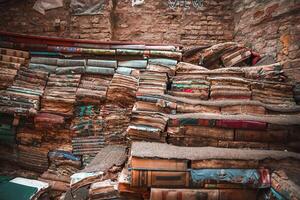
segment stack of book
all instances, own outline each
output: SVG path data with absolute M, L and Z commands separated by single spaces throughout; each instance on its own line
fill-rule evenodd
M 113 77 L 113 78 L 109 86 L 107 94 L 107 99 L 110 101 L 120 105 L 127 106 L 133 105 L 135 101 L 136 97 L 136 93 L 138 85 L 138 81 L 135 77 L 119 74 L 116 73 Z
M 63 145 L 71 144 L 71 135 L 70 130 L 65 128 L 66 127 L 51 126 L 51 123 L 44 126 L 42 122 L 37 126 L 35 126 L 34 121 L 37 121 L 42 121 L 38 116 L 32 121 L 22 121 L 19 126 L 17 133 L 18 152 L 18 156 L 19 161 L 24 168 L 35 171 L 42 172 L 46 171 L 48 167 L 48 152 L 56 149 Z
M 69 188 L 70 183 L 71 179 L 70 176 L 77 172 L 81 167 L 81 162 L 79 157 L 74 156 L 71 152 L 71 148 L 67 145 L 66 146 L 62 146 L 58 148 L 55 150 L 49 152 L 48 156 L 50 161 L 48 170 L 43 173 L 38 179 L 41 181 L 46 182 L 50 185 L 51 189 L 51 197 L 54 198 L 60 197 L 62 193 L 67 191 Z
M 233 99 L 239 99 L 250 100 L 251 98 L 251 91 L 249 86 L 249 82 L 243 78 L 231 77 L 215 77 L 211 78 L 207 78 L 211 83 L 210 93 L 210 97 L 212 100 Z
M 285 82 L 287 79 L 286 75 L 284 74 L 283 67 L 281 63 L 273 63 L 275 64 L 266 65 L 262 65 L 247 67 L 241 68 L 245 73 L 245 77 L 249 79 L 260 80 L 270 81 L 281 82 Z
M 85 72 L 89 74 L 102 75 L 107 75 L 111 76 L 114 75 L 115 71 L 115 70 L 117 67 L 117 61 L 115 60 L 98 60 L 88 59 L 87 62 L 86 68 Z
M 227 42 L 214 45 L 207 48 L 192 49 L 192 50 L 186 52 L 184 56 L 183 61 L 195 64 L 199 64 L 209 69 L 214 69 L 226 67 L 238 67 L 252 64 L 258 62 L 256 61 L 260 58 L 258 54 L 254 54 L 251 50 L 243 45 L 239 44 L 235 42 Z
M 92 75 L 84 74 L 81 79 L 80 84 L 76 93 L 76 95 L 77 103 L 88 104 L 102 104 L 106 99 L 106 95 L 108 87 L 112 78 L 111 76 L 97 75 Z
M 295 151 L 299 151 L 291 144 L 300 140 L 296 138 L 288 135 L 294 135 L 292 130 L 287 127 L 292 127 L 296 128 L 299 118 L 293 115 L 259 115 L 237 114 L 223 114 L 201 113 L 190 113 L 188 114 L 183 114 L 171 115 L 169 120 L 167 132 L 168 132 L 168 142 L 174 144 L 182 146 L 213 146 L 218 147 L 241 148 L 275 149 L 292 149 Z
M 101 115 L 100 116 L 100 111 L 101 107 L 94 105 L 83 105 L 81 106 L 76 106 L 75 115 L 73 119 L 72 118 L 71 128 L 73 135 L 72 141 L 73 151 L 75 155 L 95 155 L 105 144 L 103 132 L 103 119 Z
M 189 75 L 187 76 L 174 76 L 172 81 L 171 90 L 169 93 L 170 95 L 180 97 L 185 97 L 190 99 L 207 100 L 209 97 L 209 91 L 210 85 L 209 81 L 207 81 L 205 76 L 194 75 L 194 76 Z
M 115 199 L 119 199 L 120 196 L 117 187 L 117 182 L 116 182 L 109 179 L 107 180 L 96 182 L 91 184 L 89 191 L 89 199 L 92 200 L 100 200 Z
M 117 105 L 116 104 L 106 103 L 102 108 L 100 112 L 103 120 L 103 133 L 106 145 L 119 144 L 125 144 L 126 142 L 126 130 L 129 124 L 131 115 L 132 107 L 125 108 Z
M 0 89 L 5 89 L 10 86 L 11 86 L 16 75 L 21 66 L 23 66 L 27 64 L 29 56 L 29 52 L 17 50 L 12 49 L 0 48 L 0 70 L 1 68 L 0 75 Z
M 269 190 L 271 185 L 270 169 L 274 169 L 274 166 L 278 165 L 279 159 L 281 164 L 286 164 L 292 161 L 295 167 L 300 161 L 300 155 L 295 153 L 280 151 L 250 150 L 242 149 L 230 149 L 207 147 L 194 148 L 188 147 L 181 147 L 158 143 L 142 142 L 133 142 L 131 150 L 128 165 L 129 172 L 131 179 L 128 181 L 129 185 L 125 184 L 125 180 L 119 183 L 119 189 L 121 194 L 130 192 L 133 194 L 144 193 L 146 189 L 151 189 L 151 199 L 155 200 L 159 199 L 173 199 L 179 196 L 184 197 L 195 198 L 201 195 L 210 199 L 231 198 L 233 196 L 237 199 L 254 199 L 259 195 L 258 190 L 261 189 Z M 121 176 L 126 175 L 124 170 Z
M 4 145 L 13 146 L 15 143 L 16 131 L 16 127 L 13 126 L 14 117 L 12 115 L 4 114 L 0 113 L 0 144 Z
M 260 101 L 266 104 L 271 104 L 269 105 L 275 104 L 280 105 L 284 104 L 287 105 L 291 105 L 295 104 L 295 101 L 293 91 L 293 85 L 288 83 L 279 82 L 263 81 L 252 81 L 251 83 L 252 99 Z
M 57 68 L 58 60 L 58 58 L 46 57 L 31 57 L 29 65 L 29 69 L 43 71 L 51 73 L 55 73 Z
M 126 150 L 126 146 L 116 145 L 109 145 L 104 148 L 98 152 L 94 159 L 86 166 L 81 170 L 71 176 L 70 190 L 68 190 L 65 196 L 65 199 L 89 199 L 87 198 L 96 199 L 110 199 L 118 195 L 116 189 L 113 185 L 115 180 L 117 180 L 118 175 L 122 168 L 127 158 Z
M 21 68 L 18 73 L 12 85 L 5 90 L 1 91 L 0 100 L 2 102 L 0 108 L 1 112 L 16 114 L 23 115 L 33 115 L 37 114 L 37 113 L 40 108 L 40 99 L 44 92 L 44 90 L 48 76 L 47 72 L 38 71 L 34 71 L 26 68 Z
M 81 137 L 88 136 L 92 136 L 101 135 L 103 130 L 103 120 L 100 114 L 100 111 L 101 107 L 94 105 L 82 105 L 80 106 L 76 106 L 75 111 L 74 117 L 73 117 L 70 129 L 73 131 L 73 136 Z
M 56 114 L 67 117 L 72 117 L 73 115 L 74 110 L 74 106 L 76 102 L 76 92 L 80 82 L 81 75 L 61 75 L 51 74 L 48 80 L 44 95 L 43 94 L 41 109 L 44 112 Z
M 42 172 L 41 173 L 47 170 L 48 168 L 49 163 L 48 162 L 48 153 L 49 149 L 45 147 L 41 146 L 39 147 L 23 145 L 19 144 L 18 147 L 18 164 L 22 167 L 29 170 L 38 172 Z
M 58 59 L 57 62 L 57 66 L 58 66 L 55 71 L 56 74 L 81 74 L 85 73 L 86 60 L 80 59 Z
M 166 136 L 165 131 L 167 123 L 168 117 L 167 117 L 163 114 L 152 112 L 143 112 L 139 111 L 141 112 L 133 112 L 132 116 L 131 117 L 130 124 L 128 127 L 127 132 L 127 136 L 132 140 L 140 140 L 151 141 L 162 142 L 166 142 Z
M 145 70 L 147 66 L 148 62 L 147 60 L 127 60 L 125 61 L 119 61 L 118 63 L 118 67 L 116 71 L 118 73 L 129 76 L 131 75 L 134 76 L 138 73 L 139 70 Z
M 150 71 L 146 70 L 147 71 L 141 71 L 139 77 L 139 83 L 137 92 L 137 96 L 148 95 L 160 95 L 165 94 L 165 93 L 167 89 L 168 78 L 166 73 L 163 73 L 154 71 Z

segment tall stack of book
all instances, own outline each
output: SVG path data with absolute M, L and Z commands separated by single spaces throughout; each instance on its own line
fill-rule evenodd
M 40 99 L 44 92 L 44 90 L 48 76 L 47 72 L 38 71 L 34 71 L 26 68 L 21 68 L 19 71 L 17 76 L 12 85 L 5 90 L 1 91 L 0 100 L 1 98 L 2 104 L 0 107 L 1 112 L 16 114 L 23 115 L 33 115 L 37 114 L 37 113 L 40 108 Z
M 126 130 L 129 124 L 131 116 L 132 108 L 131 106 L 126 108 L 123 107 L 115 104 L 109 103 L 107 102 L 102 108 L 100 112 L 103 120 L 103 132 L 106 145 L 119 144 L 124 144 L 126 143 L 126 139 L 125 134 L 126 134 Z
M 136 102 L 133 108 L 133 112 L 131 117 L 130 124 L 127 130 L 127 135 L 130 139 L 135 140 L 139 140 L 158 141 L 165 142 L 166 138 L 165 131 L 167 119 L 166 115 L 160 113 L 159 108 L 155 103 L 147 101 L 147 98 L 152 98 L 158 97 L 165 94 L 167 88 L 168 80 L 168 76 L 165 72 L 147 71 L 149 70 L 140 72 L 139 85 L 137 94 L 137 98 L 141 100 Z
M 80 82 L 81 76 L 82 75 L 61 75 L 51 74 L 48 80 L 44 95 L 43 94 L 42 102 L 41 111 L 60 115 L 67 117 L 72 117 L 73 115 L 74 110 L 74 106 L 76 102 L 76 92 Z
M 109 86 L 107 94 L 107 99 L 110 101 L 123 106 L 129 106 L 134 104 L 136 97 L 136 93 L 138 85 L 138 81 L 135 77 L 131 76 L 124 75 L 116 73 L 113 77 L 113 78 Z
M 76 94 L 77 103 L 80 104 L 94 104 L 98 105 L 103 104 L 103 103 L 106 99 L 106 95 L 108 87 L 112 78 L 111 76 L 97 75 L 83 74 Z
M 27 64 L 29 57 L 29 52 L 17 50 L 12 49 L 0 48 L 0 70 L 1 68 L 0 75 L 0 89 L 5 89 L 10 86 L 11 86 L 16 75 L 21 66 L 25 66 Z
M 73 135 L 72 141 L 73 153 L 76 155 L 94 155 L 104 146 L 105 142 L 103 132 L 103 119 L 101 115 L 100 116 L 100 111 L 101 107 L 94 105 L 82 105 L 80 106 L 76 106 L 75 116 L 72 121 L 71 128 Z

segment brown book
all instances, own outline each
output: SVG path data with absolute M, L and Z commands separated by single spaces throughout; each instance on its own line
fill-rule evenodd
M 182 133 L 183 131 L 184 135 L 190 136 L 207 138 L 223 140 L 233 140 L 234 138 L 234 130 L 232 129 L 224 129 L 211 127 L 199 126 L 184 126 L 182 129 Z
M 181 127 L 168 127 L 167 131 L 170 135 L 175 136 L 181 136 L 194 137 L 201 138 L 206 139 L 204 138 L 212 139 L 225 140 L 229 140 L 233 141 L 234 137 L 234 130 L 232 129 L 224 129 L 211 127 L 201 126 L 185 126 Z
M 288 138 L 289 134 L 288 130 L 269 130 L 265 131 L 255 130 L 235 130 L 235 141 L 242 141 L 257 142 L 261 142 L 286 143 Z
M 159 159 L 143 158 L 133 157 L 132 156 L 130 166 L 131 164 L 131 168 L 136 169 L 142 169 L 151 170 L 149 169 L 157 170 L 161 170 L 180 171 L 186 171 L 188 167 L 188 165 L 187 160 L 163 159 Z
M 132 187 L 173 187 L 179 188 L 177 187 L 182 187 L 184 188 L 189 187 L 189 172 L 181 172 L 161 171 L 148 171 L 132 170 L 131 175 L 132 179 L 131 184 Z
M 226 106 L 221 108 L 221 113 L 224 114 L 247 114 L 260 115 L 264 115 L 266 113 L 266 109 L 265 108 L 261 106 L 251 105 L 234 105 L 232 106 Z
M 152 188 L 151 191 L 151 195 L 150 200 L 175 200 L 173 199 L 182 200 L 197 200 L 201 199 L 206 200 L 224 200 L 228 199 L 233 200 L 251 200 L 256 199 L 257 195 L 257 191 L 253 190 L 231 189 L 216 190 L 210 189 L 166 189 Z
M 194 112 L 201 113 L 220 113 L 220 108 L 217 106 L 211 106 L 199 105 L 185 104 L 181 103 L 177 103 L 177 112 L 180 113 L 190 113 Z
M 257 169 L 259 165 L 259 162 L 256 160 L 220 160 L 217 159 L 213 160 L 202 160 L 196 161 L 198 160 L 192 161 L 191 166 L 192 169 L 220 169 L 224 168 L 247 169 Z

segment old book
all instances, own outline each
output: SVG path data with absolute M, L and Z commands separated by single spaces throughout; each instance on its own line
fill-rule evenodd
M 222 199 L 243 200 L 249 200 L 256 199 L 258 193 L 256 190 L 234 189 L 225 189 L 221 190 L 215 189 L 170 189 L 152 188 L 151 191 L 151 195 L 150 200 L 165 200 L 182 199 L 199 200 L 197 199 L 216 200 Z
M 132 170 L 131 173 L 132 180 L 131 181 L 131 186 L 134 187 L 169 187 L 174 188 L 182 187 L 184 188 L 189 187 L 189 173 L 187 172 L 182 172 L 162 171 L 152 171 L 148 170 L 146 171 L 136 170 Z
M 221 108 L 221 113 L 228 114 L 245 114 L 260 115 L 264 115 L 266 113 L 266 109 L 262 106 L 250 105 L 235 105 L 231 106 L 226 106 Z
M 172 159 L 174 160 L 168 159 L 157 159 L 143 158 L 131 157 L 130 162 L 130 166 L 132 169 L 143 170 L 152 170 L 150 169 L 157 170 L 161 170 L 180 171 L 186 171 L 188 167 L 188 165 L 187 160 L 178 160 Z
M 259 142 L 263 142 L 282 143 L 286 143 L 288 139 L 289 135 L 289 134 L 288 130 L 268 130 L 264 131 L 254 130 L 235 130 L 235 139 L 233 140 L 240 141 Z

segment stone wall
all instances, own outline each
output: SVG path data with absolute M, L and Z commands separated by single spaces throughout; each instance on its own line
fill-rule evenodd
M 297 80 L 300 80 L 300 60 L 296 58 L 300 58 L 300 0 L 236 0 L 233 2 L 234 14 L 234 22 L 235 26 L 234 31 L 234 37 L 236 41 L 242 42 L 252 47 L 259 52 L 263 54 L 268 54 L 273 56 L 279 61 L 286 61 L 289 63 L 284 66 L 287 74 Z
M 187 0 L 185 6 L 182 0 L 177 5 L 175 10 L 169 8 L 168 0 L 146 0 L 143 5 L 132 7 L 131 0 L 107 0 L 105 8 L 101 15 L 87 16 L 71 16 L 69 6 L 70 0 L 65 0 L 65 7 L 47 11 L 46 15 L 42 15 L 33 10 L 34 0 L 21 1 L 19 0 L 12 0 L 9 4 L 0 7 L 0 22 L 1 30 L 31 34 L 45 35 L 78 38 L 86 38 L 104 40 L 139 41 L 163 43 L 174 43 L 186 45 L 202 45 L 213 44 L 219 42 L 232 40 L 233 20 L 232 14 L 231 0 L 218 0 L 206 1 L 203 7 L 196 9 L 191 5 L 191 0 Z
M 187 4 L 185 9 L 183 0 L 177 4 L 176 10 L 170 8 L 167 0 L 146 0 L 144 5 L 133 7 L 131 5 L 131 0 L 118 1 L 115 9 L 116 21 L 115 19 L 116 27 L 115 25 L 114 39 L 127 41 L 136 40 L 152 42 L 174 43 L 191 46 L 194 45 L 202 45 L 213 44 L 224 41 L 228 41 L 233 39 L 232 32 L 233 28 L 232 24 L 233 18 L 231 14 L 232 13 L 231 0 L 215 0 L 205 1 L 204 6 L 198 9 L 197 9 L 192 5 Z M 189 4 L 191 1 L 187 1 Z
M 64 0 L 64 7 L 54 9 L 47 11 L 45 15 L 39 13 L 32 9 L 35 0 L 28 0 L 24 1 L 20 0 L 11 0 L 10 2 L 0 6 L 0 30 L 5 31 L 22 33 L 39 35 L 54 36 L 74 38 L 91 39 L 110 40 L 112 36 L 111 21 L 110 17 L 112 8 L 112 2 L 108 0 L 103 13 L 99 15 L 89 16 L 71 16 L 69 6 L 71 0 Z

